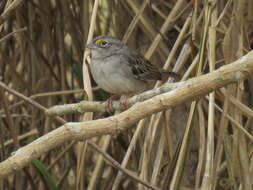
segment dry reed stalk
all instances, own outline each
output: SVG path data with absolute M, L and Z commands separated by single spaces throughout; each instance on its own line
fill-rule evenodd
M 248 0 L 192 1 L 181 0 L 177 1 L 168 0 L 152 1 L 143 0 L 95 1 L 43 1 L 1 0 L 0 5 L 0 87 L 11 91 L 1 93 L 0 106 L 0 166 L 5 165 L 5 161 L 19 144 L 26 149 L 38 141 L 34 140 L 34 134 L 47 138 L 59 124 L 44 114 L 45 108 L 54 105 L 73 103 L 68 106 L 74 106 L 72 111 L 63 112 L 67 106 L 59 106 L 58 113 L 64 114 L 64 119 L 57 117 L 58 122 L 90 120 L 92 115 L 82 113 L 94 111 L 93 115 L 95 119 L 107 117 L 101 99 L 105 100 L 105 95 L 94 86 L 85 63 L 87 54 L 84 50 L 85 42 L 91 40 L 93 35 L 108 34 L 123 38 L 127 45 L 147 50 L 146 56 L 151 62 L 180 73 L 183 82 L 194 76 L 210 72 L 232 62 L 251 50 L 253 39 L 253 2 Z M 167 110 L 142 120 L 138 126 L 121 134 L 115 138 L 107 137 L 98 137 L 92 140 L 99 143 L 101 147 L 98 151 L 95 144 L 82 142 L 77 146 L 72 145 L 76 143 L 67 138 L 63 139 L 59 148 L 51 150 L 55 141 L 43 142 L 29 159 L 35 158 L 37 154 L 44 165 L 53 176 L 60 189 L 92 189 L 96 187 L 102 189 L 145 189 L 149 187 L 137 184 L 151 185 L 151 188 L 180 189 L 252 189 L 251 176 L 253 165 L 251 140 L 253 140 L 251 122 L 253 116 L 252 103 L 253 84 L 251 76 L 246 80 L 225 87 L 203 97 L 198 103 L 194 102 L 191 106 L 187 103 L 175 108 Z M 41 178 L 38 171 L 30 166 L 5 180 L 0 180 L 0 190 L 21 188 L 19 184 L 27 184 L 28 189 L 46 189 L 46 181 Z M 141 114 L 155 104 L 145 105 L 151 98 L 165 92 L 163 89 L 131 97 L 129 110 L 112 118 L 118 117 L 139 105 L 144 105 Z M 83 85 L 86 93 L 84 99 L 94 99 L 99 101 L 75 103 L 80 101 Z M 183 83 L 177 83 L 171 87 L 171 93 Z M 124 110 L 114 101 L 115 110 Z M 111 162 L 107 160 L 109 153 L 114 160 Z M 132 179 L 130 170 L 137 174 Z M 80 75 L 83 62 L 83 80 Z M 181 147 L 177 145 L 184 135 Z M 118 169 L 113 163 L 121 163 Z M 59 139 L 56 133 L 53 140 Z M 77 105 L 87 106 L 83 109 Z M 1 86 L 4 82 L 7 86 Z M 137 113 L 130 118 L 136 117 Z M 16 93 L 14 89 L 22 94 Z M 173 101 L 178 101 L 178 97 Z

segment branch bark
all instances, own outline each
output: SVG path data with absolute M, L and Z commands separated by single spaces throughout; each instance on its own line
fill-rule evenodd
M 75 113 L 96 112 L 106 112 L 106 102 L 94 101 L 87 101 L 85 100 L 78 103 L 59 105 L 54 106 L 46 110 L 46 115 L 51 116 L 61 115 L 66 114 Z M 159 95 L 163 93 L 168 92 L 177 88 L 185 84 L 185 82 L 178 82 L 174 83 L 166 83 L 160 87 L 158 88 L 153 89 L 134 96 L 128 99 L 127 101 L 127 105 L 124 104 L 124 105 L 119 102 L 121 101 L 112 101 L 112 111 L 122 111 L 130 107 L 135 104 L 135 103 L 144 101 L 153 97 L 157 95 Z
M 68 141 L 75 140 L 82 140 L 100 135 L 120 133 L 133 126 L 134 123 L 154 113 L 174 107 L 187 101 L 195 100 L 219 88 L 238 81 L 246 79 L 249 75 L 253 73 L 253 50 L 246 55 L 242 57 L 238 60 L 232 63 L 222 67 L 214 72 L 194 78 L 188 80 L 184 82 L 177 88 L 173 90 L 154 97 L 145 101 L 136 103 L 130 108 L 124 112 L 112 117 L 90 121 L 71 123 L 67 123 L 27 145 L 19 149 L 11 156 L 6 160 L 0 163 L 0 179 L 18 171 L 30 163 L 34 159 L 44 154 L 54 148 Z

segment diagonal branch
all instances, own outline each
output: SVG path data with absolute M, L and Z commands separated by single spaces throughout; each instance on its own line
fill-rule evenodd
M 114 134 L 125 131 L 125 130 L 130 128 L 136 122 L 154 113 L 174 107 L 187 101 L 195 100 L 219 88 L 238 81 L 246 79 L 249 75 L 253 73 L 253 50 L 251 52 L 232 63 L 222 67 L 214 72 L 194 78 L 186 81 L 177 88 L 171 91 L 154 97 L 145 101 L 137 103 L 127 110 L 115 116 L 109 117 L 108 118 L 91 121 L 71 123 L 67 123 L 45 135 L 41 137 L 29 144 L 19 149 L 10 157 L 6 160 L 0 163 L 0 179 L 17 171 L 26 166 L 32 160 L 44 154 L 50 150 L 68 141 L 75 140 L 81 140 L 101 135 L 110 134 Z
M 105 102 L 95 101 L 87 101 L 85 100 L 78 103 L 59 105 L 54 106 L 46 110 L 46 115 L 51 116 L 67 114 L 74 113 L 96 112 L 106 112 L 106 104 Z M 121 111 L 126 109 L 138 102 L 141 102 L 151 98 L 157 95 L 159 95 L 163 93 L 168 92 L 181 86 L 186 83 L 184 82 L 179 82 L 175 83 L 166 83 L 160 87 L 158 88 L 153 89 L 134 96 L 128 99 L 127 101 L 127 105 L 124 105 L 119 102 L 121 101 L 112 101 L 112 106 L 111 110 L 114 111 Z

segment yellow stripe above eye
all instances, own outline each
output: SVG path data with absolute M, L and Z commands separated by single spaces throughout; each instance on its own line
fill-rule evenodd
M 103 39 L 98 39 L 94 42 L 98 44 L 99 43 L 103 42 L 105 40 Z

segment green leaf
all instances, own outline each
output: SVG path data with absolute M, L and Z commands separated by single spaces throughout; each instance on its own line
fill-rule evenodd
M 45 166 L 40 160 L 34 159 L 33 161 L 32 159 L 32 164 L 36 167 L 41 174 L 45 180 L 50 190 L 59 190 L 59 188 L 57 186 L 55 181 L 51 175 L 48 171 Z

